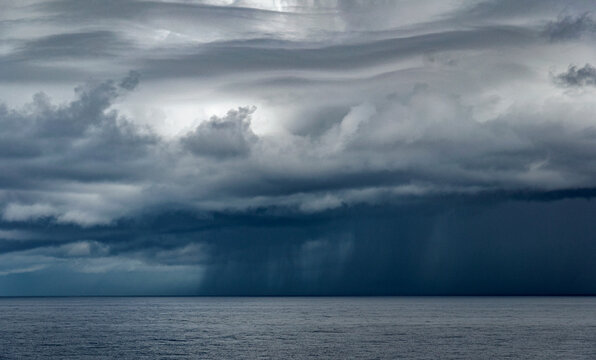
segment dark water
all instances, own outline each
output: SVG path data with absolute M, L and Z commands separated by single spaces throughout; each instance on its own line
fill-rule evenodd
M 406 359 L 596 359 L 596 298 L 461 298 L 50 298 L 0 299 L 0 359 L 86 359 L 107 358 L 130 359 L 245 359 L 268 358 L 291 359 L 319 358 Z

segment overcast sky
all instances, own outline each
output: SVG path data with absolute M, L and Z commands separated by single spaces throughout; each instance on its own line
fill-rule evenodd
M 117 0 L 0 0 L 0 295 L 281 294 L 563 294 L 596 293 L 596 233 L 594 229 L 596 173 L 596 4 L 589 0 L 360 0 Z

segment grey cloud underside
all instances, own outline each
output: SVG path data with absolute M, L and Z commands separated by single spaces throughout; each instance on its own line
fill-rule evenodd
M 22 45 L 14 56 L 17 60 L 21 61 L 33 59 L 36 61 L 41 61 L 49 59 L 90 58 L 112 56 L 120 53 L 125 50 L 129 50 L 132 45 L 132 43 L 120 38 L 117 34 L 109 31 L 102 30 L 102 31 L 87 32 L 52 35 L 31 41 Z
M 567 71 L 563 73 L 557 75 L 555 78 L 557 82 L 564 86 L 573 87 L 592 86 L 596 86 L 596 68 L 589 64 L 587 64 L 583 67 L 579 68 L 574 65 L 570 65 Z
M 591 233 L 594 201 L 571 199 L 587 190 L 577 190 L 569 194 L 549 193 L 548 202 L 516 201 L 510 196 L 492 195 L 487 198 L 446 198 L 402 206 L 358 206 L 311 216 L 251 212 L 243 214 L 215 214 L 199 219 L 194 213 L 173 212 L 122 223 L 109 229 L 87 229 L 82 242 L 80 229 L 62 226 L 54 227 L 53 235 L 24 246 L 22 241 L 3 241 L 3 257 L 24 255 L 43 258 L 37 262 L 49 267 L 41 279 L 39 271 L 15 273 L 0 280 L 7 295 L 21 282 L 57 278 L 76 286 L 75 293 L 87 294 L 108 293 L 114 288 L 95 281 L 110 275 L 103 275 L 102 268 L 112 266 L 108 259 L 131 259 L 155 266 L 200 266 L 207 270 L 194 286 L 175 291 L 164 286 L 168 294 L 237 295 L 318 295 L 399 294 L 588 294 L 594 292 L 594 264 L 591 258 L 596 244 Z M 129 289 L 129 294 L 135 294 L 148 281 L 159 281 L 159 277 L 154 279 L 138 277 L 138 270 L 124 268 L 124 277 L 135 276 L 137 284 Z M 74 269 L 83 273 L 91 284 L 78 279 L 80 275 L 64 273 L 63 264 L 74 261 Z M 64 289 L 40 287 L 54 295 L 64 294 Z M 533 200 L 534 196 L 527 193 L 520 196 Z M 35 231 L 35 226 L 23 226 L 30 231 Z M 543 194 L 535 194 L 543 201 Z
M 198 126 L 195 131 L 188 134 L 181 139 L 183 146 L 189 151 L 197 155 L 201 155 L 210 157 L 223 158 L 248 155 L 257 137 L 250 129 L 250 115 L 256 108 L 245 108 L 229 111 L 225 117 L 221 119 L 214 117 Z
M 82 5 L 77 2 L 51 2 L 34 6 L 37 11 L 48 12 L 46 21 L 55 25 L 65 21 L 81 21 L 71 32 L 40 37 L 27 41 L 11 37 L 6 38 L 15 46 L 14 52 L 0 59 L 3 65 L 0 78 L 9 81 L 58 80 L 85 79 L 85 72 L 79 68 L 47 61 L 73 59 L 84 60 L 112 58 L 139 70 L 149 78 L 186 77 L 190 76 L 209 77 L 237 72 L 291 70 L 331 70 L 369 67 L 431 52 L 494 49 L 539 43 L 542 25 L 535 24 L 525 27 L 506 25 L 488 25 L 468 20 L 454 30 L 450 22 L 462 15 L 457 13 L 425 28 L 399 32 L 372 32 L 354 31 L 353 37 L 347 37 L 332 27 L 321 32 L 326 35 L 309 37 L 307 31 L 299 41 L 273 37 L 271 33 L 262 33 L 263 21 L 284 24 L 289 22 L 292 27 L 321 20 L 328 12 L 317 13 L 316 9 L 306 14 L 288 12 L 284 13 L 246 8 L 183 3 L 130 1 L 116 2 L 92 2 Z M 155 30 L 154 22 L 174 26 L 186 23 L 193 30 L 179 39 L 186 41 L 214 26 L 218 29 L 209 41 L 193 41 L 185 45 L 169 45 L 167 41 L 157 43 L 158 47 L 148 48 L 134 40 L 139 32 Z M 343 20 L 342 13 L 352 8 L 369 8 L 355 1 L 350 7 L 342 3 L 338 16 Z M 105 17 L 104 23 L 113 25 L 107 30 L 95 30 L 101 23 L 96 24 L 98 17 Z M 93 75 L 105 76 L 109 69 L 99 68 L 86 70 Z M 564 22 L 575 21 L 564 18 L 556 25 L 550 24 L 549 28 L 565 27 Z M 138 28 L 125 21 L 133 19 L 138 20 Z M 583 23 L 591 19 L 586 15 L 576 20 Z M 394 8 L 396 4 L 378 4 L 383 7 Z M 163 19 L 158 16 L 167 12 L 168 18 Z M 550 34 L 557 29 L 547 32 L 547 36 L 558 36 Z M 239 28 L 255 30 L 235 31 Z
M 536 43 L 537 33 L 530 29 L 510 27 L 490 27 L 463 31 L 453 31 L 387 39 L 357 44 L 326 46 L 308 43 L 306 49 L 295 43 L 284 41 L 256 41 L 250 40 L 231 43 L 224 42 L 201 46 L 198 51 L 191 47 L 179 49 L 164 48 L 152 50 L 135 50 L 146 58 L 137 59 L 128 52 L 136 49 L 135 44 L 126 39 L 122 39 L 107 31 L 51 36 L 22 45 L 20 50 L 2 59 L 3 68 L 0 72 L 0 78 L 6 81 L 41 81 L 85 79 L 85 72 L 79 68 L 73 68 L 65 64 L 44 64 L 45 61 L 74 59 L 89 60 L 120 58 L 121 62 L 137 69 L 148 79 L 166 79 L 174 77 L 202 77 L 227 76 L 234 73 L 240 74 L 279 71 L 304 71 L 364 69 L 430 53 L 514 46 Z M 93 75 L 104 75 L 106 69 L 90 70 Z
M 138 285 L 129 293 L 212 294 L 335 294 L 594 293 L 594 239 L 591 228 L 596 182 L 594 36 L 593 3 L 585 1 L 433 1 L 424 7 L 417 1 L 350 1 L 274 2 L 236 1 L 228 7 L 217 1 L 66 1 L 29 2 L 0 11 L 0 94 L 6 95 L 0 110 L 0 294 L 22 294 L 25 282 L 48 294 L 47 279 L 63 279 L 69 284 L 54 293 L 122 293 L 127 281 Z M 125 275 L 122 283 L 110 283 L 111 274 Z
M 590 13 L 585 13 L 580 16 L 574 17 L 569 15 L 560 17 L 557 21 L 549 22 L 545 31 L 546 35 L 553 41 L 558 41 L 576 39 L 584 35 L 596 33 L 596 24 L 592 18 Z
M 563 3 L 557 0 L 526 0 L 522 1 L 510 0 L 490 0 L 486 1 L 470 2 L 467 5 L 456 11 L 456 17 L 467 19 L 476 19 L 483 18 L 500 19 L 523 18 L 529 16 L 555 16 L 566 13 L 571 14 L 582 14 L 593 11 L 593 5 L 589 1 L 579 0 L 575 0 L 567 1 Z
M 108 223 L 122 217 L 132 216 L 143 208 L 172 204 L 203 210 L 216 209 L 244 209 L 270 205 L 322 210 L 347 204 L 372 201 L 393 196 L 475 192 L 481 190 L 549 189 L 571 187 L 592 187 L 596 168 L 593 142 L 596 135 L 591 125 L 564 125 L 548 107 L 539 113 L 518 109 L 487 122 L 477 122 L 471 117 L 472 110 L 455 98 L 421 86 L 398 100 L 391 97 L 355 106 L 320 134 L 293 135 L 281 142 L 270 136 L 258 136 L 250 129 L 254 108 L 238 108 L 221 118 L 213 117 L 178 139 L 166 139 L 146 127 L 141 127 L 109 107 L 139 80 L 134 72 L 118 83 L 111 81 L 76 88 L 76 99 L 67 104 L 55 105 L 43 94 L 36 95 L 33 102 L 21 110 L 2 109 L 1 156 L 4 171 L 0 179 L 3 189 L 4 219 L 20 221 L 49 217 L 58 221 L 88 225 Z M 440 112 L 427 108 L 430 101 Z
M 245 45 L 241 43 L 227 44 L 219 44 L 203 47 L 198 54 L 183 55 L 168 59 L 152 60 L 142 68 L 150 76 L 212 76 L 239 72 L 285 70 L 343 70 L 381 65 L 405 58 L 419 55 L 427 52 L 454 51 L 470 49 L 481 49 L 485 47 L 518 46 L 532 42 L 534 33 L 525 29 L 505 27 L 448 32 L 376 41 L 363 44 L 343 45 L 310 49 L 293 49 L 290 42 L 286 48 L 283 43 L 277 43 L 278 48 L 251 46 L 251 41 L 247 41 Z

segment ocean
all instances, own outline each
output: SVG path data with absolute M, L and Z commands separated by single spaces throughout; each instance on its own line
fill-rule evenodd
M 596 297 L 276 297 L 264 298 L 218 297 L 84 298 L 0 298 L 0 359 L 308 359 L 596 359 Z

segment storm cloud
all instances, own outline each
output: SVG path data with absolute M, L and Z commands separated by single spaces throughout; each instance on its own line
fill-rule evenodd
M 561 84 L 565 86 L 573 87 L 592 86 L 596 86 L 596 68 L 587 63 L 584 67 L 579 68 L 574 65 L 569 66 L 567 71 L 556 76 L 556 80 Z
M 451 2 L 335 1 L 154 1 L 82 2 L 62 0 L 3 5 L 0 22 L 0 294 L 395 294 L 592 293 L 596 271 L 586 256 L 595 249 L 588 219 L 596 186 L 595 80 L 592 6 L 582 1 L 456 1 Z M 61 287 L 45 285 L 59 278 L 66 279 Z
M 587 34 L 596 32 L 596 24 L 589 13 L 585 13 L 575 17 L 570 15 L 560 16 L 558 20 L 549 22 L 545 31 L 546 33 L 552 41 L 558 41 L 575 39 Z

